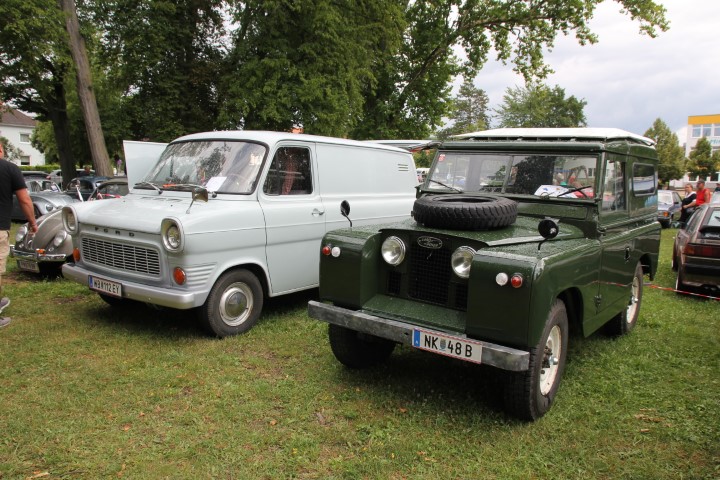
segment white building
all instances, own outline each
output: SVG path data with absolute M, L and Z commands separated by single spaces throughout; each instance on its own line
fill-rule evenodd
M 21 151 L 19 165 L 45 165 L 45 155 L 33 147 L 30 142 L 31 135 L 36 127 L 36 121 L 32 118 L 19 111 L 0 104 L 0 137 L 6 137 L 10 144 Z M 16 159 L 14 163 L 19 163 Z

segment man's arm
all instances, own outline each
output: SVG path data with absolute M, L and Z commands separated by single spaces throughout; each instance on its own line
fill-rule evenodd
M 29 227 L 32 232 L 36 233 L 38 229 L 37 225 L 35 221 L 35 217 L 33 204 L 31 199 L 26 188 L 15 190 L 15 194 L 18 200 L 20 206 L 28 221 Z

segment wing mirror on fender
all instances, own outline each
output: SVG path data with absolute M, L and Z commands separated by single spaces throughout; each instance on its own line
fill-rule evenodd
M 545 239 L 538 244 L 538 251 L 542 243 L 557 236 L 559 232 L 559 227 L 556 220 L 547 218 L 540 221 L 538 225 L 538 232 Z
M 341 201 L 340 210 L 341 215 L 345 217 L 349 222 L 350 224 L 351 229 L 352 227 L 352 221 L 349 217 L 350 209 L 350 205 L 348 201 L 346 200 Z
M 202 201 L 206 203 L 208 202 L 208 190 L 203 187 L 195 187 L 192 192 L 192 200 L 186 212 L 186 214 L 190 212 L 191 207 L 196 200 Z

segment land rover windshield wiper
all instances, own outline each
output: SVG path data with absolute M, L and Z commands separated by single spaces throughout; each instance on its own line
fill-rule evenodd
M 151 182 L 143 181 L 135 184 L 135 188 L 141 188 L 149 186 L 156 190 L 158 194 L 162 194 L 162 188 L 156 184 Z
M 463 193 L 463 191 L 457 188 L 446 184 L 437 180 L 431 179 L 429 179 L 430 182 L 435 183 L 447 188 L 455 191 L 459 193 Z
M 559 197 L 569 194 L 573 193 L 578 192 L 584 196 L 585 198 L 589 198 L 589 197 L 583 190 L 587 189 L 592 188 L 592 185 L 583 185 L 585 186 L 581 186 L 569 189 L 557 195 Z

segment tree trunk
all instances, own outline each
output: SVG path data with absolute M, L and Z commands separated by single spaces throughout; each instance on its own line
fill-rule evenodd
M 67 108 L 62 75 L 55 83 L 54 88 L 55 92 L 54 101 L 51 105 L 47 105 L 47 116 L 53 126 L 53 130 L 62 173 L 63 185 L 67 185 L 69 181 L 77 176 L 75 162 L 72 155 L 70 135 L 70 123 L 67 114 Z
M 84 41 L 80 34 L 79 23 L 77 16 L 74 0 L 58 0 L 60 6 L 65 14 L 71 55 L 76 66 L 78 95 L 85 125 L 96 175 L 113 176 L 103 134 L 96 99 L 94 94 L 88 57 Z

